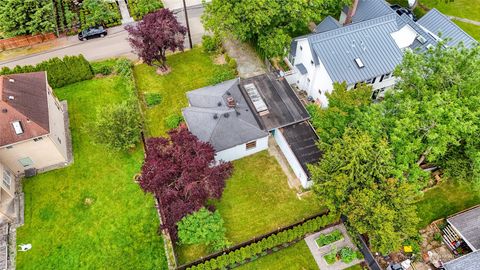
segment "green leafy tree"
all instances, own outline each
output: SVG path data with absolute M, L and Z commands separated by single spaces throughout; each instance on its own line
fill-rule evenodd
M 55 29 L 55 21 L 53 15 L 53 6 L 52 1 L 48 0 L 2 0 L 0 3 L 0 31 L 4 36 L 9 37 L 20 35 L 44 33 L 53 32 Z
M 136 101 L 132 100 L 128 100 L 119 104 L 107 105 L 101 108 L 97 113 L 97 118 L 92 127 L 90 127 L 92 133 L 96 141 L 118 150 L 127 150 L 135 146 L 139 142 L 141 129 L 140 126 L 140 117 Z
M 222 217 L 218 211 L 213 212 L 213 213 L 202 207 L 200 210 L 192 214 L 186 216 L 177 223 L 179 240 L 180 244 L 203 244 L 210 245 L 215 250 L 217 250 L 228 246 L 228 242 L 225 235 L 226 231 Z
M 313 21 L 318 22 L 322 18 L 331 13 L 340 10 L 342 6 L 351 2 L 350 0 L 314 0 L 310 1 L 298 0 L 273 0 L 269 1 L 233 0 L 214 0 L 210 3 L 206 4 L 203 21 L 206 28 L 216 33 L 227 33 L 232 35 L 242 41 L 250 41 L 255 43 L 269 56 L 280 56 L 285 54 L 285 49 L 288 47 L 291 37 L 308 32 L 308 23 Z
M 82 24 L 82 29 L 86 29 L 93 26 L 102 25 L 106 26 L 107 24 L 118 20 L 120 15 L 113 9 L 111 9 L 108 2 L 103 0 L 84 0 L 82 3 L 82 9 L 85 14 L 85 20 L 83 26 Z
M 397 249 L 404 239 L 415 235 L 418 219 L 411 199 L 415 194 L 413 186 L 405 181 L 399 180 L 395 177 L 398 173 L 395 169 L 393 156 L 386 140 L 373 140 L 368 133 L 347 129 L 342 138 L 336 140 L 330 145 L 325 148 L 324 156 L 318 165 L 310 166 L 310 170 L 314 184 L 314 192 L 320 196 L 328 208 L 333 212 L 345 215 L 348 219 L 348 224 L 356 231 L 362 234 L 367 233 L 370 239 L 370 243 L 374 250 L 386 254 Z
M 334 140 L 341 137 L 347 127 L 351 126 L 359 116 L 361 114 L 366 111 L 371 103 L 372 87 L 361 83 L 356 89 L 347 90 L 347 85 L 344 83 L 341 84 L 335 83 L 333 91 L 326 94 L 329 102 L 327 109 L 320 107 L 314 104 L 310 104 L 307 108 L 312 117 L 312 123 L 323 143 L 330 144 Z

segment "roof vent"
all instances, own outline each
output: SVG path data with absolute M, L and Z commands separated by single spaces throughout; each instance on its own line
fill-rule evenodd
M 227 96 L 227 106 L 230 108 L 234 108 L 236 105 L 236 103 L 233 97 L 229 96 L 228 98 Z
M 218 119 L 218 115 L 216 114 L 214 114 L 213 117 L 213 119 Z
M 7 98 L 10 100 L 14 100 L 15 99 L 13 95 L 12 97 L 11 95 Z
M 420 35 L 419 36 L 418 35 L 416 39 L 422 44 L 425 44 L 427 40 L 426 39 L 426 38 Z
M 239 116 L 240 116 L 241 113 L 238 111 L 236 111 L 236 115 Z
M 227 91 L 226 93 L 229 97 L 231 95 L 230 91 Z
M 222 115 L 226 118 L 228 118 L 230 116 L 229 113 L 225 113 Z
M 16 81 L 12 78 L 10 78 L 9 81 L 10 83 L 14 83 Z
M 363 68 L 364 66 L 364 65 L 360 58 L 355 58 L 355 62 L 359 68 Z
M 3 108 L 2 111 L 2 113 L 7 113 L 9 111 L 5 108 Z

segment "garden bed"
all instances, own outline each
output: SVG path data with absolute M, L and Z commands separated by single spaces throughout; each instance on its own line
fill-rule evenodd
M 344 239 L 343 235 L 339 229 L 327 234 L 320 234 L 318 238 L 315 241 L 317 245 L 319 248 L 335 242 L 340 240 Z
M 339 250 L 338 252 L 336 248 L 335 248 L 325 255 L 323 257 L 329 266 L 339 261 L 343 261 L 341 262 L 348 264 L 358 259 L 363 259 L 363 255 L 360 252 L 353 249 L 349 247 L 344 247 Z

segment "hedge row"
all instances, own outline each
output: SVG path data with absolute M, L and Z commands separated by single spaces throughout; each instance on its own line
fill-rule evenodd
M 269 236 L 249 245 L 232 251 L 211 259 L 200 264 L 192 266 L 186 269 L 197 270 L 230 269 L 234 268 L 241 265 L 254 260 L 271 252 L 276 251 L 283 247 L 289 246 L 293 242 L 303 239 L 307 235 L 315 232 L 330 224 L 335 222 L 339 219 L 338 215 L 329 214 L 312 219 L 294 227 Z
M 77 56 L 66 56 L 62 59 L 56 57 L 42 62 L 34 66 L 30 65 L 22 66 L 16 66 L 15 68 L 11 69 L 7 67 L 3 67 L 0 71 L 0 75 L 34 72 L 39 71 L 46 71 L 47 73 L 48 81 L 51 87 L 58 88 L 73 83 L 90 79 L 93 77 L 93 72 L 89 62 L 81 55 Z

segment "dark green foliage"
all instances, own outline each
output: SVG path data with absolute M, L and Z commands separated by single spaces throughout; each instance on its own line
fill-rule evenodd
M 165 120 L 165 126 L 169 129 L 173 129 L 179 126 L 179 125 L 183 120 L 183 119 L 182 115 L 178 114 L 174 114 L 167 116 Z
M 215 72 L 215 73 L 213 77 L 209 79 L 208 84 L 213 85 L 229 80 L 234 78 L 235 76 L 235 75 L 231 70 L 219 69 Z
M 158 0 L 129 0 L 129 7 L 130 15 L 136 20 L 140 20 L 144 17 L 143 16 L 147 14 L 155 11 L 163 7 L 163 5 L 162 1 Z
M 26 35 L 53 32 L 55 29 L 55 21 L 53 15 L 53 6 L 52 1 L 46 0 L 0 0 L 0 31 L 4 37 L 11 37 L 19 35 Z
M 108 3 L 107 1 L 99 0 L 83 0 L 81 7 L 81 28 L 86 29 L 90 27 L 101 25 L 105 26 L 109 26 L 117 24 L 120 22 L 121 18 L 117 5 L 114 3 Z
M 148 107 L 151 107 L 160 104 L 162 100 L 162 96 L 158 93 L 145 93 L 145 102 Z
M 329 244 L 339 240 L 343 239 L 343 234 L 338 230 L 336 230 L 328 234 L 322 234 L 315 240 L 318 246 L 321 247 Z
M 224 248 L 228 245 L 228 242 L 225 235 L 226 231 L 223 220 L 219 212 L 217 211 L 213 213 L 204 208 L 192 214 L 186 216 L 177 223 L 178 232 L 178 236 L 180 243 L 189 245 L 194 244 L 205 244 L 211 247 L 215 251 Z
M 349 263 L 356 259 L 357 259 L 357 253 L 352 249 L 348 247 L 343 247 L 339 252 L 340 257 L 342 262 L 347 263 Z
M 329 215 L 322 216 L 306 222 L 293 228 L 269 236 L 247 246 L 243 247 L 217 257 L 215 262 L 218 268 L 227 267 L 231 267 L 238 264 L 242 264 L 249 260 L 253 260 L 261 256 L 265 256 L 268 250 L 272 251 L 276 251 L 282 248 L 287 247 L 290 242 L 304 238 L 306 234 L 316 232 L 327 225 L 337 221 L 339 217 L 335 214 L 327 214 Z M 187 268 L 191 270 L 195 268 Z
M 90 79 L 94 76 L 89 62 L 81 55 L 77 56 L 66 56 L 62 59 L 56 57 L 40 63 L 34 67 L 29 65 L 25 66 L 17 66 L 12 70 L 4 67 L 1 71 L 1 75 L 19 73 L 24 73 L 38 71 L 46 71 L 49 84 L 54 88 L 58 88 L 73 83 Z
M 112 148 L 119 150 L 127 150 L 132 148 L 139 142 L 141 129 L 140 126 L 140 116 L 138 111 L 138 107 L 135 100 L 127 100 L 120 104 L 107 106 L 102 107 L 97 113 L 97 118 L 94 124 L 90 128 L 92 134 L 96 141 L 109 146 Z
M 108 60 L 96 62 L 92 62 L 91 64 L 92 70 L 94 74 L 100 74 L 105 76 L 110 74 L 113 73 L 116 60 L 114 59 L 108 59 Z
M 324 256 L 325 261 L 330 265 L 335 263 L 337 259 L 337 250 L 335 246 L 331 251 L 332 252 L 330 252 Z
M 217 51 L 221 46 L 221 40 L 219 36 L 217 35 L 212 35 L 214 36 L 209 35 L 206 35 L 202 36 L 202 46 L 204 51 L 208 53 L 212 53 Z

